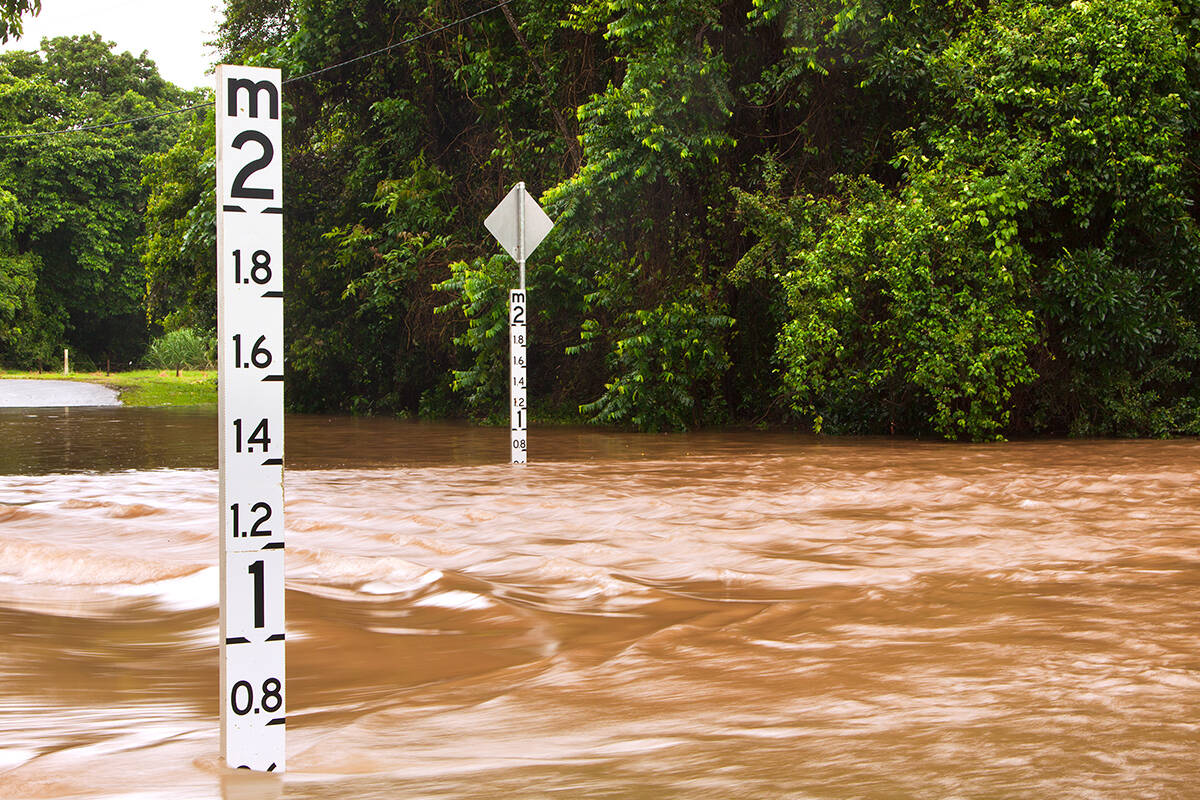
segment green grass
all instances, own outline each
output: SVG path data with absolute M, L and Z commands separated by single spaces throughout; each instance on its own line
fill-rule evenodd
M 122 403 L 127 406 L 204 405 L 217 403 L 217 378 L 216 371 L 184 370 L 177 379 L 173 370 L 138 370 L 126 372 L 115 372 L 107 375 L 102 372 L 82 372 L 64 376 L 60 373 L 41 373 L 0 370 L 0 377 L 51 380 L 70 380 L 105 385 L 118 391 Z

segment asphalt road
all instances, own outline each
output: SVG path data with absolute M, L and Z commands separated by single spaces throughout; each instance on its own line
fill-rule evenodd
M 116 406 L 121 404 L 116 391 L 101 385 L 61 380 L 0 379 L 0 407 L 56 407 L 79 406 Z

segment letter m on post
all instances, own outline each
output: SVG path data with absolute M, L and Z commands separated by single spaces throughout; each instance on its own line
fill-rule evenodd
M 279 95 L 276 86 L 270 81 L 260 81 L 256 82 L 247 78 L 229 78 L 227 82 L 228 116 L 233 117 L 238 117 L 238 95 L 241 90 L 245 90 L 248 96 L 247 110 L 250 117 L 255 118 L 259 116 L 259 102 L 261 95 L 265 92 L 268 98 L 270 119 L 279 119 Z

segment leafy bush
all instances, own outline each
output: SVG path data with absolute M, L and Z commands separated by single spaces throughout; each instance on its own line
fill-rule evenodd
M 463 395 L 468 409 L 476 416 L 499 419 L 507 407 L 508 321 L 508 290 L 515 284 L 513 262 L 506 254 L 452 263 L 449 267 L 452 276 L 434 286 L 436 290 L 454 293 L 455 299 L 437 308 L 438 313 L 461 312 L 467 321 L 466 329 L 453 340 L 464 351 L 465 368 L 452 371 L 453 389 Z M 528 344 L 532 350 L 532 335 Z
M 1184 38 L 1172 28 L 1172 8 L 1156 0 L 1081 0 L 1067 4 L 1016 2 L 996 4 L 971 16 L 952 38 L 926 56 L 930 112 L 918 127 L 897 132 L 893 184 L 863 176 L 836 180 L 826 197 L 784 196 L 778 169 L 768 164 L 762 191 L 737 193 L 742 220 L 758 239 L 739 267 L 743 275 L 775 275 L 786 292 L 790 318 L 779 335 L 777 354 L 786 393 L 792 405 L 832 431 L 933 431 L 948 438 L 996 439 L 1012 426 L 1077 434 L 1160 433 L 1194 429 L 1196 418 L 1191 376 L 1200 363 L 1195 331 L 1200 277 L 1200 235 L 1190 212 L 1184 162 L 1195 130 L 1184 97 L 1197 97 L 1187 80 L 1189 58 Z
M 1034 340 L 1033 319 L 1018 288 L 1028 284 L 1029 257 L 1011 242 L 1016 232 L 1012 219 L 1021 202 L 999 181 L 981 182 L 991 190 L 978 197 L 957 195 L 961 180 L 934 173 L 916 182 L 897 198 L 869 179 L 843 182 L 841 200 L 810 200 L 802 210 L 803 237 L 810 243 L 792 253 L 783 280 L 792 317 L 779 336 L 778 356 L 785 386 L 795 409 L 810 416 L 817 431 L 870 432 L 899 428 L 906 431 L 932 430 L 947 438 L 995 439 L 1009 422 L 1008 404 L 1014 388 L 1033 379 L 1027 354 Z
M 644 431 L 683 430 L 713 419 L 714 415 L 707 406 L 721 404 L 720 380 L 730 365 L 724 339 L 734 323 L 733 318 L 711 311 L 698 292 L 684 302 L 673 302 L 648 310 L 635 310 L 624 317 L 621 338 L 617 339 L 609 358 L 612 381 L 606 384 L 604 394 L 597 400 L 580 407 L 580 411 L 591 415 L 594 422 L 630 423 Z
M 524 0 L 436 35 L 425 35 L 463 5 L 406 0 L 287 4 L 229 0 L 220 37 L 228 63 L 276 63 L 294 76 L 408 38 L 405 48 L 354 63 L 355 78 L 290 82 L 286 136 L 289 402 L 294 409 L 456 413 L 495 418 L 505 406 L 506 294 L 515 272 L 480 224 L 510 185 L 523 179 L 557 223 L 529 266 L 532 407 L 581 409 L 595 419 L 664 430 L 729 419 L 782 421 L 800 413 L 825 430 L 990 439 L 1015 433 L 1158 434 L 1200 430 L 1200 241 L 1196 221 L 1200 173 L 1200 0 L 1004 0 L 992 3 L 921 0 L 720 1 Z M 211 327 L 211 265 L 210 126 L 197 119 L 177 149 L 154 160 L 144 264 L 152 318 L 167 327 Z M 31 263 L 9 273 L 5 319 L 42 304 L 46 284 Z
M 178 378 L 182 369 L 187 368 L 193 369 L 205 367 L 209 364 L 208 352 L 210 347 L 210 341 L 189 328 L 184 328 L 169 332 L 153 340 L 146 354 L 146 361 L 152 366 L 163 369 L 174 369 Z

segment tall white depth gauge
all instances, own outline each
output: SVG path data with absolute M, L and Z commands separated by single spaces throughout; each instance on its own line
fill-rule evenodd
M 216 71 L 216 128 L 220 517 L 220 705 L 222 759 L 229 767 L 279 773 L 284 769 L 286 708 L 285 676 L 283 430 L 283 265 L 282 106 L 281 77 L 278 69 L 222 65 Z

